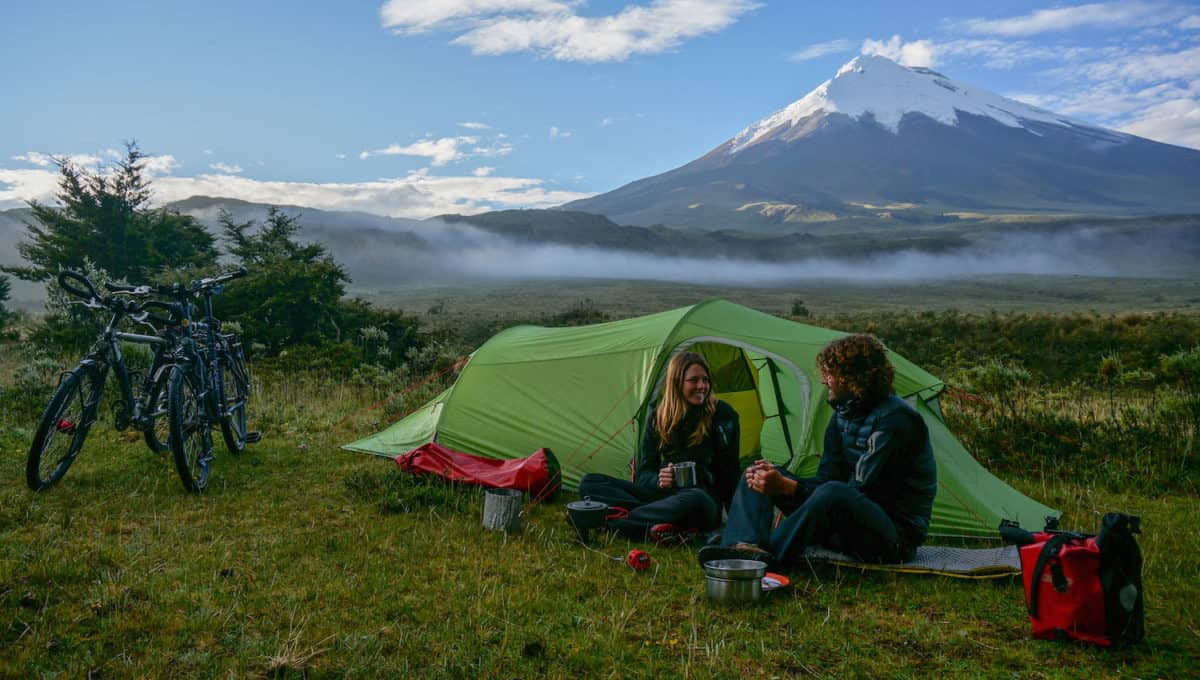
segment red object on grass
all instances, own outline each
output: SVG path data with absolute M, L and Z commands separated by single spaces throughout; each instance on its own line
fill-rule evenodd
M 651 560 L 650 556 L 645 552 L 639 549 L 633 549 L 628 554 L 626 558 L 626 563 L 636 571 L 642 571 L 646 569 L 650 566 Z
M 431 442 L 394 458 L 399 467 L 414 474 L 432 474 L 448 480 L 492 488 L 504 488 L 521 490 L 535 497 L 546 497 L 561 485 L 561 475 L 558 463 L 552 452 L 546 448 L 539 449 L 526 458 L 504 460 L 488 458 L 452 450 L 435 442 Z

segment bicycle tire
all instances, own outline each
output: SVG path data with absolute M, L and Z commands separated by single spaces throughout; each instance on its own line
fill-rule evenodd
M 186 365 L 176 365 L 171 368 L 168 383 L 168 439 L 177 471 L 185 489 L 190 492 L 198 493 L 204 490 L 209 480 L 213 455 L 211 428 L 205 417 L 205 406 L 195 376 L 188 370 Z
M 98 382 L 94 372 L 81 365 L 64 376 L 43 412 L 28 453 L 26 465 L 26 483 L 31 490 L 40 491 L 45 490 L 60 480 L 77 457 L 94 420 L 95 407 L 89 408 L 90 401 L 98 401 L 97 389 Z
M 150 450 L 155 453 L 166 452 L 169 448 L 168 399 L 168 381 L 170 373 L 169 369 L 162 369 L 158 374 L 144 403 L 146 408 L 145 417 L 149 419 L 150 424 L 143 432 L 145 443 Z
M 228 411 L 221 421 L 221 428 L 226 447 L 231 453 L 236 454 L 244 450 L 246 443 L 246 407 L 249 395 L 250 385 L 249 370 L 241 347 L 234 340 L 229 351 L 222 354 L 220 364 L 223 375 L 224 392 L 221 399 L 222 407 Z M 230 402 L 235 405 L 230 409 Z

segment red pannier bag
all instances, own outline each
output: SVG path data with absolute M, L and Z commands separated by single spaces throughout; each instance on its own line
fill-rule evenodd
M 1074 640 L 1105 647 L 1114 646 L 1120 647 L 1140 641 L 1144 636 L 1144 607 L 1141 576 L 1142 559 L 1134 534 L 1141 532 L 1139 518 L 1117 513 L 1108 513 L 1103 519 L 1099 535 L 1051 531 L 1032 533 L 1032 540 L 1019 548 L 1025 591 L 1033 637 L 1043 639 Z
M 395 462 L 402 469 L 418 475 L 425 474 L 436 475 L 448 480 L 492 488 L 518 489 L 536 498 L 544 498 L 556 492 L 561 483 L 561 474 L 558 462 L 550 449 L 542 448 L 525 458 L 513 459 L 493 459 L 452 450 L 435 442 L 431 442 L 396 457 Z

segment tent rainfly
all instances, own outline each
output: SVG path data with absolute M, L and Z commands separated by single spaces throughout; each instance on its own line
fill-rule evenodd
M 825 428 L 832 414 L 814 364 L 819 349 L 844 333 L 777 318 L 724 300 L 711 300 L 693 306 L 625 320 L 580 327 L 558 328 L 519 326 L 498 333 L 474 353 L 454 384 L 422 407 L 381 432 L 347 445 L 343 448 L 392 457 L 433 440 L 453 449 L 499 459 L 523 457 L 542 447 L 553 449 L 561 464 L 564 486 L 573 489 L 588 471 L 626 477 L 651 405 L 659 394 L 670 355 L 686 349 L 702 353 L 710 363 L 717 395 L 739 411 L 742 435 L 740 450 L 744 463 L 761 456 L 803 475 L 816 474 Z M 984 469 L 945 426 L 937 400 L 945 383 L 893 352 L 888 355 L 896 370 L 895 391 L 917 409 L 928 425 L 938 468 L 939 489 L 933 506 L 932 535 L 995 537 L 1000 519 L 1016 520 L 1024 527 L 1039 528 L 1056 511 L 1028 498 Z

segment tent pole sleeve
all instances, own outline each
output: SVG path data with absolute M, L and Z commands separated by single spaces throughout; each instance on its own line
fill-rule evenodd
M 779 382 L 777 375 L 777 368 L 775 362 L 767 358 L 767 364 L 769 367 L 772 384 L 777 406 L 777 410 L 783 435 L 788 448 L 789 456 L 788 463 L 784 467 L 790 466 L 795 456 L 795 451 L 790 434 Z

